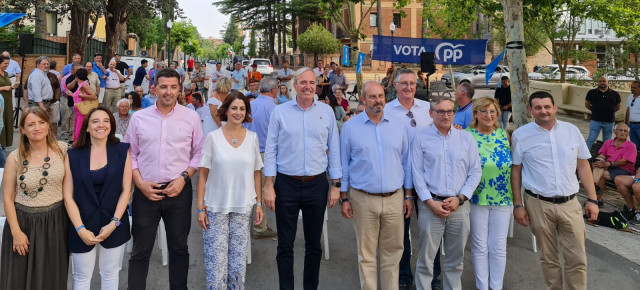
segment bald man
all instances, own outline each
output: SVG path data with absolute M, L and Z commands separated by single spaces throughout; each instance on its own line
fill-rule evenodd
M 602 140 L 605 141 L 611 139 L 613 129 L 615 120 L 615 114 L 620 108 L 621 98 L 618 92 L 610 88 L 606 77 L 603 76 L 598 79 L 598 87 L 589 91 L 586 96 L 585 103 L 585 107 L 591 111 L 591 119 L 589 133 L 586 142 L 589 150 L 602 130 Z

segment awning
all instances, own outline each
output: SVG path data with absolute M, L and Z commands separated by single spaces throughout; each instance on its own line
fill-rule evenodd
M 24 13 L 0 13 L 0 27 L 3 27 L 21 18 L 26 16 L 26 14 Z

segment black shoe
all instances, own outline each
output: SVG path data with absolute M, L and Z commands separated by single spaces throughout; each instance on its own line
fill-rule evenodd
M 399 285 L 399 290 L 410 290 L 411 288 L 411 284 L 404 282 L 400 282 Z

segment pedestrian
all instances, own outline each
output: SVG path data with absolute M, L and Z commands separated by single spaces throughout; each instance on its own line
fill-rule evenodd
M 332 89 L 334 85 L 338 85 L 342 86 L 343 90 L 347 91 L 349 87 L 346 77 L 343 72 L 341 66 L 336 65 L 335 69 L 331 76 L 330 81 L 331 87 Z
M 393 85 L 394 79 L 393 75 L 395 74 L 395 71 L 391 69 L 387 69 L 386 76 L 382 79 L 380 84 L 383 86 L 385 92 L 386 102 L 389 103 L 394 99 L 395 99 L 395 94 L 394 97 L 391 97 L 391 92 Z
M 506 130 L 509 123 L 509 120 L 512 114 L 512 101 L 511 96 L 510 81 L 508 76 L 501 76 L 501 87 L 495 89 L 494 98 L 497 99 L 499 104 L 501 113 L 500 114 L 499 122 L 501 128 Z
M 339 132 L 340 131 L 344 122 L 346 122 L 349 118 L 342 106 L 339 105 L 337 100 L 335 96 L 331 95 L 330 95 L 324 99 L 328 101 L 327 104 L 333 109 L 335 116 L 336 121 L 338 128 Z M 341 93 L 341 88 L 336 87 L 335 92 Z
M 143 98 L 141 102 L 142 106 L 143 109 L 151 106 L 156 104 L 156 102 L 158 98 L 155 91 L 155 86 L 152 85 L 149 89 L 149 94 L 148 94 L 145 96 Z
M 429 116 L 430 103 L 416 98 L 415 97 L 417 82 L 416 75 L 410 70 L 403 69 L 396 72 L 395 78 L 391 79 L 392 86 L 397 88 L 397 95 L 394 88 L 394 96 L 398 97 L 386 103 L 384 110 L 386 114 L 391 118 L 401 120 L 400 124 L 403 124 L 403 129 L 407 132 L 410 145 L 416 132 L 433 124 L 433 119 Z M 410 289 L 414 281 L 414 276 L 411 269 L 411 241 L 409 232 L 411 218 L 406 218 L 404 224 L 404 251 L 400 262 L 399 277 L 399 290 Z M 440 256 L 436 255 L 434 262 L 434 277 L 431 285 L 436 288 L 441 286 L 440 275 Z M 420 213 L 418 212 L 417 203 L 414 203 L 418 217 Z M 414 187 L 413 196 L 417 196 Z
M 139 93 L 135 92 L 131 92 L 128 94 L 128 98 L 130 105 L 130 114 L 133 115 L 134 113 L 139 111 L 143 109 L 142 106 L 142 101 Z
M 89 100 L 97 100 L 98 98 L 96 94 L 90 86 L 87 78 L 88 72 L 86 69 L 80 68 L 76 73 L 77 83 L 78 81 L 78 87 L 73 95 L 75 117 L 74 130 L 73 141 L 77 140 L 84 120 L 84 116 L 78 109 L 75 105 L 81 102 Z
M 52 130 L 55 136 L 57 136 L 58 130 L 58 123 L 60 119 L 60 102 L 59 102 L 61 91 L 60 80 L 57 75 L 50 71 L 46 73 L 49 80 L 53 93 L 53 98 L 50 100 L 48 108 L 50 113 L 50 121 L 51 123 L 50 130 Z
M 141 62 L 141 66 L 138 67 L 135 73 L 133 84 L 134 87 L 141 86 L 144 79 L 146 79 L 150 82 L 150 78 L 147 73 L 146 68 L 148 66 L 148 62 L 146 59 L 142 59 Z
M 257 63 L 253 63 L 251 66 L 251 70 L 247 73 L 247 78 L 246 82 L 247 82 L 246 86 L 249 87 L 250 84 L 256 81 L 258 82 L 262 79 L 262 75 L 258 70 L 257 72 L 257 67 L 258 67 Z
M 314 75 L 315 73 L 316 78 L 322 74 L 323 74 L 324 70 L 325 67 L 322 59 L 317 59 L 316 67 L 313 69 Z M 328 73 L 327 76 L 328 78 Z
M 498 123 L 501 114 L 500 105 L 496 99 L 483 97 L 475 100 L 472 107 L 473 118 L 467 130 L 476 141 L 481 163 L 482 175 L 480 182 L 470 199 L 470 218 L 471 252 L 476 284 L 476 288 L 481 290 L 496 289 L 502 289 L 506 264 L 507 250 L 507 236 L 511 220 L 513 196 L 510 181 L 512 159 L 511 161 L 510 140 L 509 134 Z
M 319 99 L 323 99 L 327 97 L 327 96 L 331 94 L 331 89 L 332 89 L 330 80 L 329 75 L 329 69 L 330 68 L 326 67 L 323 69 L 323 73 L 319 75 L 316 81 L 317 85 L 316 94 L 317 95 Z
M 186 289 L 189 269 L 189 255 L 187 241 L 190 230 L 192 211 L 192 187 L 191 178 L 196 172 L 200 160 L 203 137 L 198 113 L 177 104 L 180 76 L 175 70 L 165 69 L 157 73 L 155 86 L 159 97 L 155 109 L 142 110 L 132 116 L 124 141 L 130 143 L 130 152 L 135 186 L 132 201 L 132 223 L 133 251 L 129 262 L 128 283 L 129 289 L 145 289 L 151 253 L 156 235 L 158 224 L 162 218 L 165 225 L 169 254 L 169 289 Z M 169 134 L 172 138 L 160 138 Z
M 280 88 L 278 93 L 277 98 L 278 104 L 283 104 L 287 102 L 292 100 L 292 96 L 290 96 L 289 89 L 286 85 L 282 84 L 278 87 Z
M 68 263 L 67 240 L 67 228 L 69 223 L 63 202 L 62 187 L 65 169 L 64 164 L 68 144 L 57 140 L 50 129 L 49 114 L 39 107 L 31 107 L 22 112 L 20 117 L 17 149 L 10 153 L 5 167 L 3 179 L 3 201 L 7 220 L 3 231 L 0 267 L 0 289 L 67 289 Z
M 345 87 L 338 85 L 333 85 L 332 88 L 333 95 L 334 95 L 337 101 L 338 105 L 339 105 L 343 108 L 346 113 L 350 112 L 351 110 L 350 111 L 349 101 L 344 98 L 345 92 Z
M 13 90 L 19 86 L 19 83 L 12 84 L 9 73 L 7 70 L 10 63 L 10 58 L 3 56 L 0 60 L 0 93 L 4 101 L 4 106 L 0 114 L 1 122 L 7 125 L 0 134 L 0 145 L 3 149 L 12 146 L 13 142 L 13 105 L 12 96 Z
M 587 289 L 587 259 L 585 249 L 586 232 L 581 205 L 576 197 L 579 188 L 578 177 L 588 196 L 584 212 L 588 220 L 593 221 L 597 219 L 599 209 L 592 175 L 588 160 L 591 156 L 582 135 L 576 126 L 556 119 L 557 108 L 550 93 L 538 91 L 529 96 L 528 109 L 535 121 L 520 127 L 514 131 L 512 138 L 513 160 L 511 184 L 514 195 L 514 218 L 520 225 L 529 226 L 536 238 L 537 245 L 541 252 L 540 257 L 545 286 L 550 289 Z M 565 265 L 561 266 L 558 245 Z M 524 187 L 524 201 L 519 194 Z
M 107 108 L 111 111 L 116 111 L 117 107 L 117 103 L 121 98 L 121 93 L 120 82 L 124 80 L 124 77 L 116 67 L 116 61 L 113 60 L 108 63 L 108 70 L 109 74 L 105 80 L 105 93 L 102 105 Z
M 73 139 L 74 130 L 75 124 L 75 118 L 74 101 L 73 96 L 78 87 L 79 81 L 76 76 L 77 71 L 83 67 L 80 63 L 72 63 L 72 67 L 71 72 L 63 77 L 61 84 L 63 94 L 62 95 L 61 99 L 62 117 L 61 121 L 62 139 Z
M 79 64 L 81 65 L 82 56 L 78 53 L 74 53 L 72 56 L 72 62 L 64 66 L 62 71 L 62 75 L 66 75 L 72 72 L 72 66 L 75 64 Z
M 468 82 L 464 82 L 459 84 L 455 92 L 455 100 L 458 106 L 456 110 L 455 116 L 453 120 L 453 124 L 460 126 L 462 129 L 466 129 L 469 125 L 473 119 L 472 106 L 473 105 L 472 101 L 475 91 L 474 87 Z
M 627 98 L 627 110 L 625 116 L 625 122 L 629 127 L 630 132 L 629 133 L 631 142 L 633 142 L 636 146 L 636 148 L 640 148 L 640 101 L 636 105 L 636 100 L 640 95 L 640 81 L 637 80 L 632 82 L 630 86 L 631 94 Z
M 99 80 L 99 88 L 94 88 L 94 90 L 99 97 L 99 101 L 102 102 L 105 92 L 104 87 L 105 89 L 105 82 L 106 76 L 108 72 L 105 68 L 102 63 L 102 58 L 103 58 L 102 54 L 98 53 L 97 52 L 94 56 L 94 61 L 92 64 L 92 68 L 91 70 L 87 68 L 88 71 L 93 71 L 97 76 Z
M 246 124 L 246 128 L 256 133 L 259 141 L 259 150 L 262 163 L 264 160 L 264 155 L 270 119 L 271 115 L 277 104 L 276 95 L 277 79 L 271 76 L 265 76 L 259 84 L 260 92 L 257 98 L 250 102 L 250 109 L 252 121 Z M 268 220 L 265 214 L 261 222 L 253 226 L 253 239 L 271 238 L 277 236 L 277 232 L 268 226 Z M 261 184 L 264 184 L 264 176 L 261 171 Z M 261 187 L 259 191 L 263 191 Z
M 234 64 L 234 66 L 235 70 L 231 73 L 232 81 L 233 79 L 233 84 L 232 91 L 239 91 L 244 92 L 245 90 L 245 85 L 247 85 L 248 76 L 246 71 L 242 68 L 242 65 L 240 61 L 239 61 Z
M 124 97 L 126 87 L 125 83 L 131 78 L 132 74 L 132 70 L 130 66 L 125 62 L 120 60 L 122 59 L 121 58 L 120 54 L 116 53 L 114 57 L 116 62 L 116 67 L 114 68 L 120 72 L 120 74 L 125 78 L 120 81 L 120 99 L 123 95 Z
M 293 248 L 299 212 L 302 211 L 305 243 L 304 279 L 303 284 L 305 289 L 318 289 L 319 274 L 322 251 L 320 239 L 327 203 L 330 208 L 334 206 L 339 198 L 340 179 L 342 174 L 340 159 L 338 131 L 333 110 L 327 105 L 314 101 L 314 93 L 316 85 L 316 77 L 311 69 L 304 67 L 294 73 L 294 85 L 297 95 L 296 100 L 274 108 L 270 120 L 265 151 L 265 176 L 264 201 L 271 210 L 275 210 L 278 236 L 277 260 L 280 289 L 294 289 L 294 271 Z M 326 176 L 327 167 L 332 183 L 330 189 Z M 312 123 L 305 120 L 314 120 Z
M 225 69 L 222 68 L 222 62 L 218 62 L 217 61 L 215 70 L 211 73 L 210 79 L 211 83 L 211 89 L 210 91 L 212 95 L 213 93 L 214 88 L 215 89 L 217 82 L 217 80 L 223 77 L 230 77 L 230 76 L 229 72 Z M 207 96 L 207 102 L 208 100 L 208 94 Z
M 90 289 L 91 279 L 96 260 L 100 262 L 101 289 L 118 289 L 119 281 L 119 271 L 118 266 L 123 248 L 131 236 L 127 209 L 131 191 L 132 178 L 131 159 L 128 153 L 129 144 L 121 142 L 115 135 L 116 122 L 112 113 L 106 107 L 98 107 L 90 111 L 82 125 L 82 133 L 68 152 L 68 157 L 65 161 L 65 175 L 63 189 L 65 205 L 70 221 L 70 228 L 68 232 L 68 247 L 73 263 L 73 289 Z
M 433 262 L 444 237 L 443 247 L 445 254 L 443 264 L 443 289 L 461 289 L 461 278 L 463 267 L 464 252 L 470 228 L 469 207 L 464 201 L 470 199 L 481 178 L 482 173 L 477 145 L 473 137 L 467 132 L 453 128 L 454 103 L 451 99 L 444 97 L 436 97 L 431 102 L 430 112 L 434 125 L 421 130 L 415 134 L 411 149 L 413 182 L 420 199 L 418 220 L 419 226 L 419 252 L 416 267 L 416 289 L 430 289 L 433 276 Z
M 252 207 L 256 205 L 255 224 L 260 223 L 263 217 L 262 207 L 261 172 L 263 163 L 260 157 L 258 136 L 255 132 L 245 129 L 243 125 L 251 122 L 251 109 L 248 99 L 239 92 L 232 92 L 225 100 L 218 112 L 219 118 L 227 123 L 207 136 L 203 147 L 197 191 L 197 206 L 198 224 L 203 228 L 204 256 L 207 289 L 244 289 L 246 267 L 247 245 L 250 241 L 248 233 L 250 229 Z
M 197 90 L 203 95 L 201 96 L 206 96 L 207 92 L 205 87 L 204 82 L 205 81 L 207 72 L 206 71 L 206 67 L 201 63 L 196 61 L 195 66 L 195 76 L 193 80 L 191 81 L 195 81 L 197 86 Z
M 206 114 L 203 123 L 203 128 L 204 136 L 206 136 L 211 132 L 222 126 L 222 124 L 217 114 L 217 109 L 221 106 L 232 87 L 232 79 L 227 77 L 223 77 L 218 79 L 213 93 L 210 97 L 206 104 L 209 109 L 209 114 Z
M 405 218 L 410 218 L 413 207 L 412 180 L 408 137 L 406 131 L 397 129 L 404 127 L 400 123 L 403 119 L 395 119 L 384 113 L 385 99 L 383 86 L 375 82 L 367 82 L 363 87 L 362 100 L 366 107 L 365 113 L 357 116 L 351 121 L 344 124 L 340 137 L 341 141 L 342 182 L 341 187 L 341 211 L 344 218 L 353 219 L 357 240 L 358 259 L 361 289 L 378 289 L 378 279 L 381 284 L 381 289 L 399 289 L 399 265 L 403 252 L 403 231 Z M 377 256 L 380 251 L 379 262 Z
M 89 62 L 88 61 L 85 65 L 85 69 L 86 69 L 88 73 L 87 78 L 89 82 L 89 84 L 93 90 L 99 98 L 99 101 L 102 102 L 104 98 L 104 87 L 101 87 L 101 82 L 102 78 L 94 71 L 94 67 L 93 63 Z M 97 70 L 100 71 L 102 70 Z
M 589 132 L 586 142 L 587 148 L 591 149 L 597 138 L 602 130 L 602 138 L 603 142 L 607 140 L 611 139 L 615 120 L 615 113 L 620 110 L 621 102 L 621 98 L 618 92 L 609 87 L 608 79 L 603 76 L 598 79 L 598 87 L 589 91 L 586 96 L 585 101 L 585 107 L 591 111 L 591 118 Z
M 115 133 L 118 138 L 122 140 L 126 134 L 131 116 L 133 116 L 129 113 L 130 109 L 130 104 L 128 99 L 123 98 L 117 102 L 117 106 L 118 110 L 114 114 L 115 121 L 116 125 Z
M 292 86 L 291 81 L 293 77 L 293 72 L 289 67 L 289 61 L 285 60 L 282 64 L 282 69 L 278 71 L 278 75 L 277 79 L 279 80 L 281 84 L 286 86 L 289 92 L 291 92 L 292 88 Z
M 593 177 L 595 184 L 596 194 L 599 208 L 604 206 L 602 189 L 605 187 L 605 180 L 613 181 L 617 185 L 620 183 L 616 180 L 618 176 L 625 176 L 634 175 L 635 171 L 635 164 L 637 156 L 637 150 L 635 145 L 628 140 L 629 132 L 629 127 L 622 123 L 618 123 L 614 130 L 615 137 L 604 142 L 598 151 L 598 155 L 592 164 L 593 168 Z M 624 189 L 618 188 L 618 192 L 624 192 Z M 629 210 L 623 210 L 626 212 Z

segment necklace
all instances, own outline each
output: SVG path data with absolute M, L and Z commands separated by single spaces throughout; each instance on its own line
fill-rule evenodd
M 226 127 L 229 134 L 230 136 L 231 134 L 232 139 L 231 143 L 234 145 L 236 145 L 238 141 L 236 137 L 232 134 L 230 128 L 229 129 L 226 125 L 225 127 Z
M 23 190 L 23 194 L 27 195 L 32 198 L 35 198 L 38 194 L 38 193 L 43 191 L 43 186 L 48 183 L 47 177 L 49 172 L 47 171 L 50 167 L 50 162 L 49 164 L 50 158 L 48 152 L 48 147 L 47 149 L 47 155 L 44 159 L 44 162 L 42 166 L 42 177 L 39 181 L 39 187 L 35 190 L 30 191 L 26 190 L 27 185 L 24 183 L 25 177 L 26 172 L 27 174 L 29 161 L 24 159 L 22 173 L 19 177 L 20 182 L 19 187 Z

